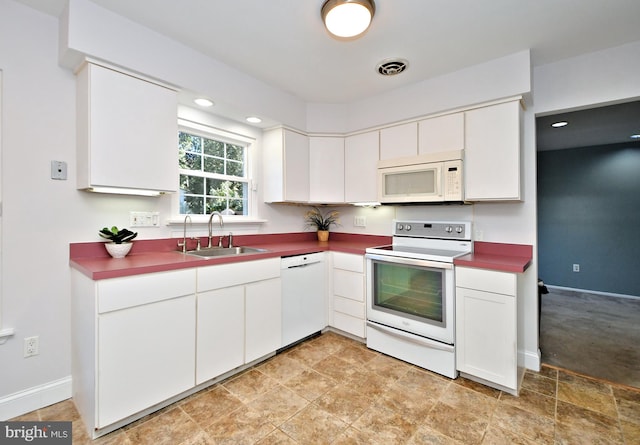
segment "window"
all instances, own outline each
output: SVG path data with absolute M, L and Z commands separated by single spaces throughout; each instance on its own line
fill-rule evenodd
M 204 136 L 193 131 L 181 130 L 179 134 L 179 177 L 180 189 L 179 204 L 180 214 L 208 215 L 214 211 L 229 215 L 248 215 L 249 198 L 248 155 L 248 144 L 214 136 Z

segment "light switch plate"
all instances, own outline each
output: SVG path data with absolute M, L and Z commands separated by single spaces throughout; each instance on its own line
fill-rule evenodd
M 136 212 L 132 211 L 130 214 L 130 227 L 160 227 L 159 216 L 159 212 Z

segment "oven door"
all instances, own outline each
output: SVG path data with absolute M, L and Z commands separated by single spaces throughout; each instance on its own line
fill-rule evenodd
M 367 276 L 366 296 L 367 300 L 367 318 L 369 322 L 377 323 L 452 345 L 454 344 L 454 275 L 453 264 L 449 263 L 372 254 L 366 254 Z

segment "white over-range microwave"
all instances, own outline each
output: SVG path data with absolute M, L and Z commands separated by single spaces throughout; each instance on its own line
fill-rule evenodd
M 464 200 L 462 151 L 453 151 L 378 161 L 378 200 L 382 203 L 420 203 L 443 202 L 460 202 Z

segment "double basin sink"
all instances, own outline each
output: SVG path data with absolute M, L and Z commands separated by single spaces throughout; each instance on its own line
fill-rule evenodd
M 241 246 L 243 247 L 228 247 L 226 248 L 222 247 L 204 248 L 199 250 L 189 251 L 186 252 L 187 255 L 195 256 L 203 258 L 209 258 L 229 256 L 236 256 L 246 254 L 250 254 L 266 252 L 269 250 L 257 248 L 247 247 Z

